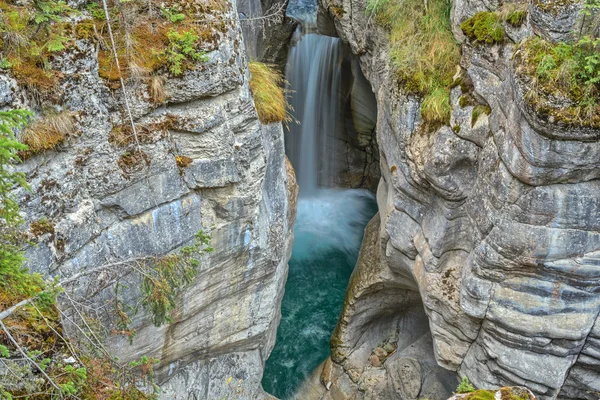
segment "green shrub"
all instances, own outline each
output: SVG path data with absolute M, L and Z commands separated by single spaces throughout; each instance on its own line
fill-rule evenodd
M 196 48 L 200 38 L 191 30 L 181 32 L 171 29 L 167 35 L 169 43 L 164 53 L 164 56 L 170 72 L 174 75 L 178 76 L 188 69 L 196 62 L 204 62 L 208 61 L 208 58 L 203 51 L 198 51 Z
M 540 114 L 554 117 L 560 121 L 587 126 L 600 127 L 600 107 L 599 103 L 600 87 L 600 39 L 584 36 L 573 44 L 565 43 L 552 43 L 538 37 L 532 38 L 523 42 L 515 53 L 516 75 L 528 82 L 529 90 L 526 96 L 526 101 Z M 561 99 L 556 107 L 557 99 Z
M 464 34 L 475 44 L 492 44 L 504 42 L 505 32 L 500 22 L 500 18 L 495 12 L 479 12 L 462 23 L 460 27 Z
M 456 393 L 468 393 L 473 392 L 476 390 L 475 389 L 469 381 L 468 377 L 464 375 L 461 381 L 456 390 Z
M 447 0 L 432 0 L 427 2 L 427 10 L 424 2 L 420 0 L 397 1 L 393 0 L 368 0 L 367 13 L 374 15 L 379 24 L 389 29 L 390 33 L 392 65 L 395 69 L 400 80 L 408 91 L 424 97 L 424 107 L 422 107 L 422 115 L 431 130 L 440 125 L 449 123 L 450 109 L 449 94 L 453 76 L 460 58 L 459 49 L 451 31 L 450 16 L 451 1 Z

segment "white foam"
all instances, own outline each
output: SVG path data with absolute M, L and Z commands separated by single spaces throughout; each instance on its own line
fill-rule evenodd
M 295 239 L 293 254 L 294 259 L 313 258 L 315 253 L 334 249 L 342 251 L 349 256 L 356 257 L 359 250 L 363 235 L 364 227 L 373 214 L 374 195 L 366 190 L 358 190 L 318 189 L 313 195 L 299 198 L 298 205 L 297 221 L 294 227 Z

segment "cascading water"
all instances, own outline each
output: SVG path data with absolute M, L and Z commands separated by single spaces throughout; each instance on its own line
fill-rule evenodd
M 282 399 L 289 399 L 301 383 L 329 354 L 329 340 L 341 311 L 346 288 L 357 258 L 365 225 L 376 212 L 376 205 L 373 194 L 365 190 L 344 190 L 327 187 L 336 181 L 336 134 L 340 126 L 341 43 L 338 39 L 315 34 L 315 3 L 290 3 L 288 12 L 303 22 L 303 30 L 297 30 L 294 47 L 290 51 L 286 68 L 286 78 L 289 83 L 291 112 L 300 124 L 291 124 L 286 135 L 286 152 L 295 168 L 300 190 L 296 223 L 294 227 L 295 238 L 285 295 L 282 302 L 282 318 L 278 329 L 275 347 L 266 364 L 262 383 L 265 390 Z
M 296 34 L 297 44 L 291 49 L 286 68 L 286 76 L 294 118 L 300 123 L 291 125 L 286 135 L 286 153 L 296 170 L 298 182 L 303 196 L 314 195 L 319 181 L 326 185 L 331 182 L 336 170 L 334 163 L 336 158 L 330 155 L 335 154 L 335 134 L 338 128 L 338 119 L 340 103 L 339 99 L 341 76 L 341 45 L 339 39 L 320 35 L 314 33 L 302 34 L 300 30 Z

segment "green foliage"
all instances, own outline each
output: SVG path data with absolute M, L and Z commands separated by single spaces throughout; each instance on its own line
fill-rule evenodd
M 505 32 L 500 22 L 500 18 L 495 12 L 479 12 L 463 22 L 460 26 L 464 34 L 475 44 L 493 44 L 503 42 L 505 37 Z
M 86 9 L 91 15 L 95 20 L 104 21 L 106 20 L 106 16 L 103 8 L 99 3 L 95 2 L 92 2 L 86 5 Z
M 464 376 L 461 381 L 456 390 L 456 393 L 462 394 L 463 393 L 468 393 L 473 392 L 476 390 L 473 386 L 469 381 L 468 377 Z
M 174 75 L 179 76 L 190 67 L 190 64 L 194 62 L 204 62 L 208 61 L 208 58 L 203 51 L 197 51 L 196 47 L 199 41 L 199 36 L 195 34 L 192 30 L 181 32 L 171 29 L 167 35 L 169 43 L 164 53 L 164 56 L 170 72 Z
M 527 10 L 514 10 L 510 12 L 509 12 L 506 18 L 506 22 L 515 27 L 518 27 L 522 25 L 526 18 L 527 14 Z
M 17 200 L 12 192 L 15 187 L 27 187 L 24 174 L 14 171 L 14 165 L 19 162 L 18 151 L 23 151 L 28 148 L 16 140 L 13 130 L 22 128 L 28 121 L 31 116 L 30 112 L 23 110 L 13 110 L 9 111 L 0 111 L 0 287 L 8 292 L 25 290 L 27 295 L 36 290 L 26 288 L 31 285 L 36 287 L 39 279 L 28 278 L 28 274 L 21 269 L 23 259 L 19 246 L 22 241 L 18 229 L 23 221 L 20 215 Z
M 161 10 L 161 14 L 171 22 L 174 23 L 180 22 L 185 20 L 186 16 L 185 15 L 174 8 L 162 8 Z
M 34 21 L 37 25 L 50 22 L 58 22 L 62 21 L 63 15 L 75 12 L 63 1 L 43 1 L 37 0 L 34 1 L 35 9 Z
M 422 116 L 431 129 L 449 122 L 450 109 L 449 94 L 453 76 L 460 57 L 458 46 L 454 39 L 450 24 L 450 14 L 451 2 L 447 0 L 434 0 L 426 2 L 419 0 L 367 0 L 367 13 L 375 15 L 377 22 L 390 30 L 392 64 L 405 88 L 410 92 L 418 94 L 424 98 L 425 107 L 422 108 Z
M 193 245 L 182 248 L 178 254 L 173 254 L 161 257 L 152 261 L 144 276 L 142 284 L 142 292 L 143 296 L 142 305 L 151 311 L 153 323 L 157 326 L 171 322 L 170 313 L 177 306 L 176 299 L 183 289 L 193 282 L 199 266 L 198 258 L 204 253 L 214 251 L 210 244 L 210 237 L 200 230 L 195 236 L 195 241 Z
M 67 25 L 63 20 L 76 12 L 63 1 L 46 0 L 48 1 L 36 0 L 27 7 L 19 6 L 6 2 L 0 3 L 2 14 L 0 18 L 0 33 L 2 37 L 2 48 L 3 52 L 1 68 L 12 70 L 14 76 L 21 85 L 38 90 L 39 94 L 50 93 L 55 86 L 56 80 L 56 74 L 51 70 L 49 61 L 52 54 L 66 49 L 66 45 L 70 40 L 65 33 Z
M 527 40 L 520 45 L 515 57 L 518 75 L 524 77 L 532 83 L 526 97 L 527 102 L 542 115 L 551 115 L 561 121 L 590 126 L 600 126 L 600 106 L 598 102 L 600 93 L 600 39 L 588 36 L 584 36 L 572 44 L 568 43 L 552 43 L 538 37 Z M 556 104 L 556 99 L 561 99 L 562 105 L 555 107 L 551 104 Z

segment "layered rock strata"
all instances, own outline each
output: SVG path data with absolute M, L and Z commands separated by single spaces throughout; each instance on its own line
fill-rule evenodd
M 393 322 L 412 310 L 420 299 L 428 320 L 436 364 L 469 378 L 476 386 L 489 388 L 510 385 L 528 386 L 540 399 L 597 399 L 600 392 L 599 323 L 600 231 L 599 218 L 600 193 L 598 156 L 600 132 L 545 119 L 533 112 L 523 99 L 527 91 L 515 73 L 514 45 L 509 42 L 488 46 L 462 45 L 461 79 L 472 84 L 470 95 L 491 108 L 491 113 L 472 121 L 473 106 L 460 107 L 461 87 L 453 88 L 451 98 L 453 109 L 450 125 L 429 133 L 423 130 L 419 98 L 403 93 L 390 66 L 388 32 L 376 26 L 363 0 L 321 0 L 321 10 L 343 9 L 344 13 L 331 13 L 338 35 L 351 46 L 376 96 L 378 113 L 377 130 L 382 178 L 378 189 L 379 223 L 377 240 L 366 240 L 361 253 L 372 254 L 370 267 L 357 266 L 347 293 L 345 307 L 332 340 L 332 362 L 341 368 L 354 389 L 345 398 L 382 398 L 397 376 L 409 376 L 386 361 L 376 368 L 369 360 L 374 348 L 391 336 Z M 515 42 L 536 33 L 553 40 L 565 39 L 577 20 L 578 5 L 567 2 L 544 7 L 542 3 L 531 2 L 526 23 L 520 28 L 505 27 L 508 37 Z M 499 5 L 493 2 L 453 1 L 452 21 L 457 39 L 463 39 L 459 24 L 480 10 L 495 10 Z M 374 367 L 385 384 L 363 384 L 372 378 Z M 397 388 L 402 398 L 420 398 L 416 390 L 409 395 Z M 396 347 L 402 349 L 402 328 L 395 328 L 399 338 Z
M 260 384 L 264 363 L 274 344 L 291 247 L 297 190 L 292 168 L 286 168 L 281 124 L 260 125 L 249 88 L 245 53 L 235 2 L 225 16 L 226 29 L 204 63 L 178 77 L 169 77 L 163 85 L 168 101 L 158 106 L 151 101 L 146 84 L 129 78 L 126 90 L 138 131 L 140 145 L 123 148 L 110 139 L 117 127 L 128 126 L 122 89 L 111 90 L 99 76 L 97 52 L 92 42 L 77 39 L 72 47 L 52 59 L 52 68 L 60 73 L 61 103 L 56 107 L 73 113 L 78 133 L 57 148 L 32 156 L 19 167 L 26 175 L 32 190 L 20 192 L 21 208 L 30 223 L 42 220 L 53 227 L 26 250 L 27 268 L 62 279 L 80 276 L 67 285 L 64 303 L 66 323 L 80 315 L 68 298 L 94 315 L 106 333 L 104 346 L 123 363 L 145 356 L 157 359 L 156 381 L 161 387 L 161 398 L 256 398 L 265 396 Z M 140 297 L 140 275 L 118 263 L 124 260 L 165 255 L 190 243 L 199 229 L 210 235 L 214 251 L 202 259 L 195 281 L 181 293 L 171 323 L 155 327 L 148 312 L 137 303 Z M 2 91 L 2 108 L 34 108 L 35 95 L 19 88 L 12 76 L 2 72 L 1 82 L 12 90 Z M 126 308 L 139 308 L 131 317 L 130 327 L 136 334 L 133 340 L 119 332 L 112 306 L 116 291 L 120 292 Z

